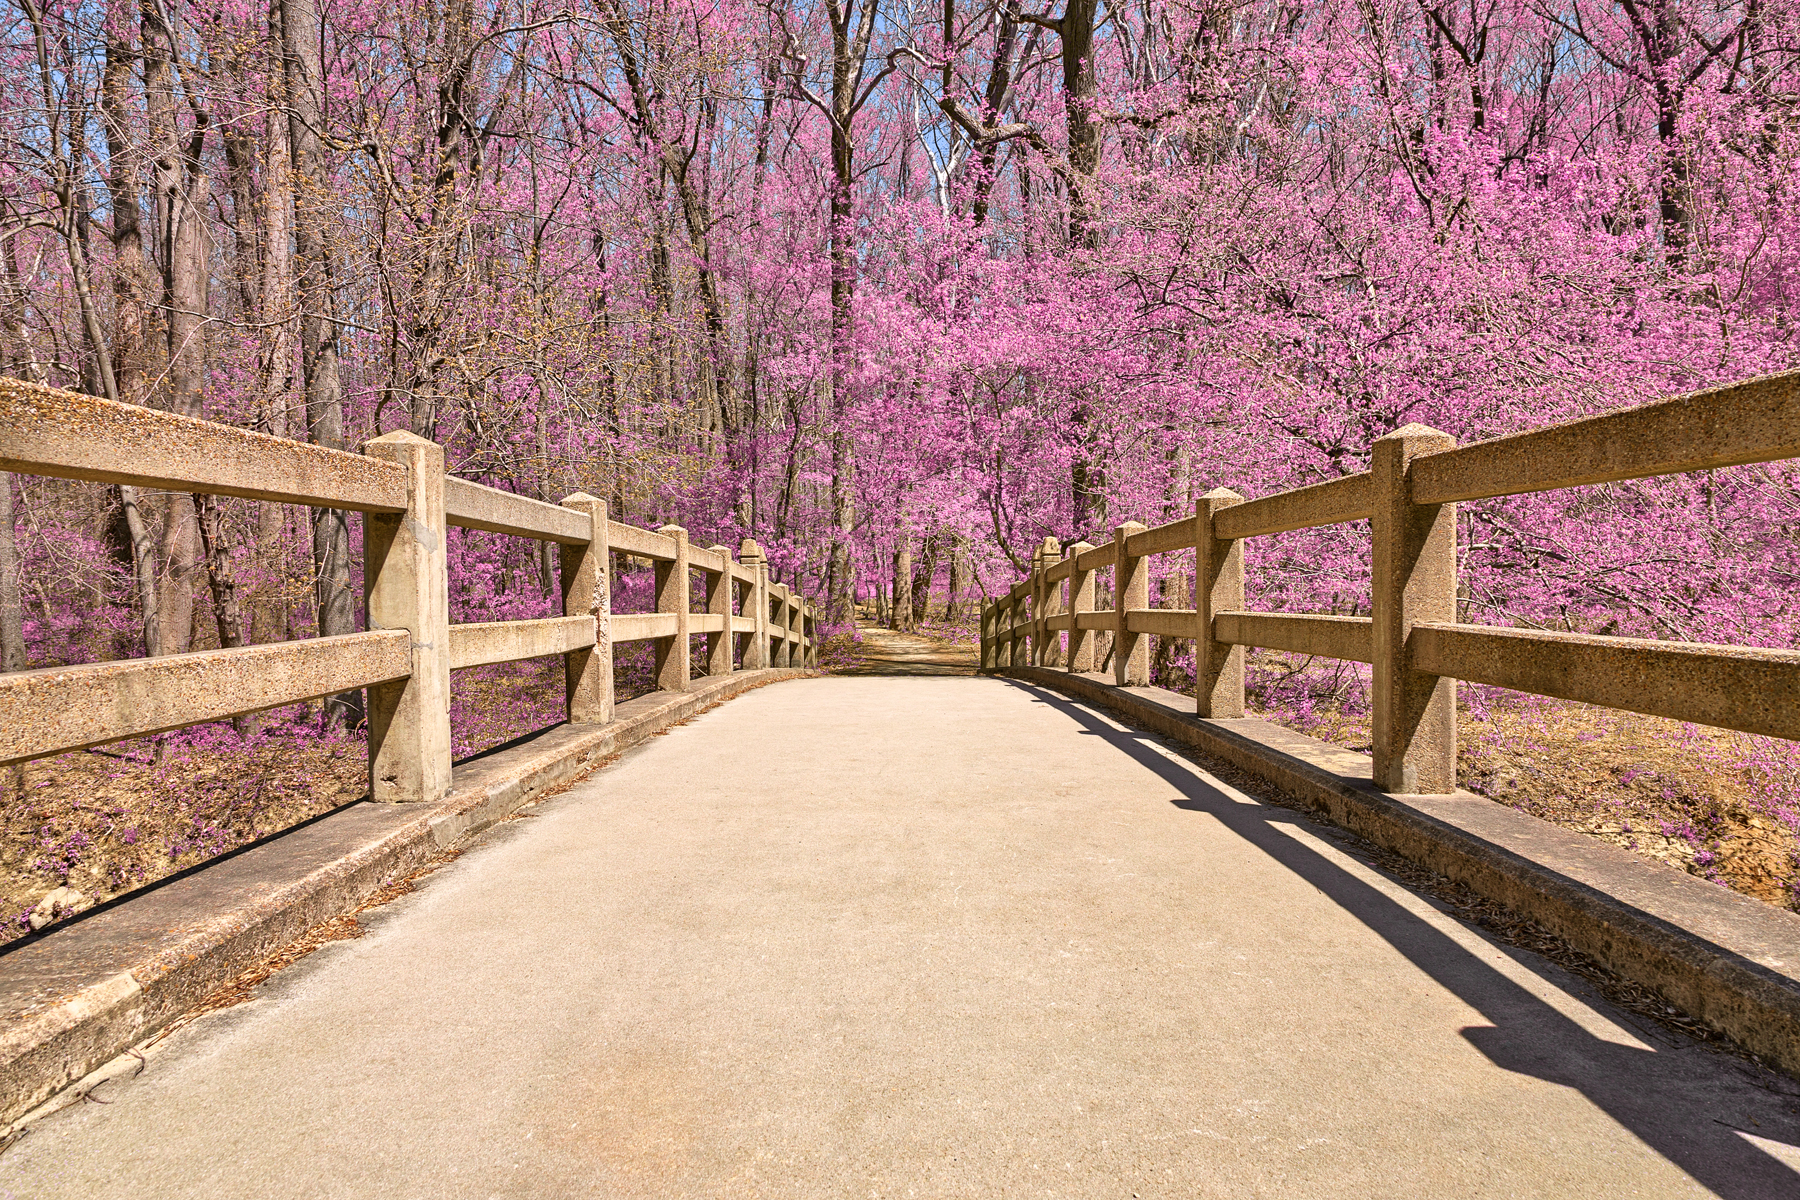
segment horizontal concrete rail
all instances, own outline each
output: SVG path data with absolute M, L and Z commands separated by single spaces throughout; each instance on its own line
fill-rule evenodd
M 412 671 L 411 637 L 404 631 L 378 631 L 241 648 L 0 674 L 0 763 L 14 762 L 249 713 L 406 678 Z
M 1131 556 L 1143 556 L 1193 548 L 1197 531 L 1195 518 L 1191 517 L 1148 529 L 1130 536 L 1126 540 L 1126 553 Z
M 611 641 L 616 644 L 660 638 L 674 637 L 677 632 L 677 618 L 673 613 L 618 614 L 614 613 L 610 618 Z
M 446 476 L 444 483 L 444 503 L 448 525 L 575 545 L 585 545 L 589 539 L 589 522 L 585 514 L 569 508 L 536 500 L 452 476 Z
M 1074 560 L 1077 569 L 1085 572 L 1112 565 L 1115 559 L 1116 547 L 1112 541 L 1108 540 L 1102 544 L 1083 552 Z
M 665 535 L 622 524 L 609 525 L 609 547 L 614 552 L 660 561 L 674 561 L 677 553 L 674 540 Z
M 1484 442 L 1420 457 L 1411 464 L 1410 479 L 1414 503 L 1436 504 L 1800 457 L 1800 372 L 1789 372 Z
M 498 622 L 450 625 L 450 669 L 454 669 L 570 653 L 596 644 L 596 625 L 594 616 L 577 616 Z
M 1064 559 L 1049 567 L 1044 576 L 1045 582 L 1053 584 L 1069 577 L 1074 567 L 1073 560 Z
M 372 512 L 400 512 L 406 508 L 406 471 L 392 463 L 187 417 L 8 379 L 0 379 L 0 470 L 64 478 Z
M 1414 627 L 1408 645 L 1412 667 L 1422 672 L 1636 712 L 1789 739 L 1800 738 L 1800 651 L 1669 642 L 1451 624 L 1423 624 Z
M 1367 663 L 1372 661 L 1372 620 L 1366 617 L 1300 614 L 1240 612 L 1222 612 L 1214 618 L 1215 639 L 1225 644 L 1250 646 Z
M 1075 627 L 1085 630 L 1111 630 L 1115 628 L 1115 619 L 1113 610 L 1100 610 L 1075 614 L 1077 623 Z
M 367 688 L 369 796 L 381 802 L 441 801 L 451 781 L 450 672 L 460 668 L 555 655 L 564 657 L 560 695 L 571 726 L 604 726 L 614 720 L 613 644 L 654 639 L 658 686 L 673 693 L 691 690 L 689 633 L 704 639 L 708 675 L 770 669 L 816 666 L 816 614 L 804 597 L 769 586 L 767 558 L 752 538 L 737 549 L 692 547 L 678 526 L 654 532 L 610 521 L 606 500 L 578 491 L 554 505 L 446 474 L 443 447 L 401 430 L 374 437 L 352 454 L 70 392 L 0 378 L 0 471 L 361 511 L 365 519 L 362 599 L 370 634 L 0 675 L 0 762 L 13 762 Z M 561 618 L 450 626 L 445 539 L 453 526 L 556 543 Z M 658 561 L 658 613 L 611 616 L 613 551 Z M 711 577 L 703 612 L 693 612 L 692 571 Z M 771 617 L 771 591 L 781 598 Z
M 1132 633 L 1191 639 L 1197 636 L 1197 613 L 1190 609 L 1133 609 L 1126 612 L 1127 630 Z
M 1372 510 L 1373 492 L 1370 475 L 1365 472 L 1291 490 L 1226 508 L 1214 518 L 1217 537 L 1233 540 L 1369 518 Z

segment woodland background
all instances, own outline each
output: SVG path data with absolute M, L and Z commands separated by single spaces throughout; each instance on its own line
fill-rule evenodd
M 1172 520 L 1217 485 L 1254 496 L 1363 469 L 1372 439 L 1416 420 L 1468 441 L 1798 365 L 1795 322 L 1800 266 L 1800 6 L 1793 0 L 1062 0 L 1059 12 L 967 0 L 424 0 L 399 6 L 356 0 L 0 0 L 0 364 L 11 375 L 341 448 L 401 427 L 446 444 L 453 472 L 545 500 L 586 489 L 634 525 L 681 523 L 699 544 L 757 538 L 779 578 L 820 596 L 840 627 L 862 601 L 902 624 L 930 615 L 966 625 L 980 598 L 1009 586 L 1043 538 L 1102 540 L 1122 520 Z M 0 670 L 353 631 L 358 621 L 358 523 L 342 513 L 0 475 Z M 1796 467 L 1780 463 L 1461 506 L 1463 620 L 1775 647 L 1796 645 Z M 1248 555 L 1253 605 L 1299 611 L 1367 612 L 1367 525 L 1262 539 Z M 554 596 L 553 561 L 524 541 L 458 530 L 451 545 L 455 620 L 542 616 Z M 1354 671 L 1264 659 L 1255 684 L 1265 706 L 1355 708 L 1364 682 Z M 1786 747 L 1743 739 L 1733 759 L 1791 825 L 1793 758 Z M 345 697 L 288 725 L 328 741 L 357 727 L 356 698 Z M 1157 646 L 1159 676 L 1180 683 L 1183 648 Z M 1187 600 L 1179 573 L 1156 580 L 1164 602 Z

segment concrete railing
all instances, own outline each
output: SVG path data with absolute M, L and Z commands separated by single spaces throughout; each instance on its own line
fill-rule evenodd
M 671 525 L 654 532 L 609 522 L 605 501 L 579 492 L 554 505 L 446 475 L 442 447 L 403 431 L 374 438 L 356 455 L 222 425 L 10 380 L 0 380 L 0 470 L 363 512 L 366 633 L 0 675 L 0 765 L 368 688 L 370 796 L 385 801 L 434 801 L 447 794 L 451 779 L 450 672 L 454 669 L 556 654 L 564 658 L 569 722 L 602 725 L 613 718 L 613 645 L 652 640 L 660 690 L 688 690 L 691 636 L 705 635 L 708 675 L 732 673 L 741 636 L 743 669 L 816 666 L 816 616 L 809 601 L 769 581 L 766 559 L 754 541 L 744 540 L 737 557 L 726 547 L 690 548 L 685 530 Z M 449 621 L 446 540 L 450 525 L 555 542 L 560 547 L 561 618 L 457 625 Z M 657 612 L 637 616 L 610 613 L 612 551 L 655 563 Z M 706 609 L 690 613 L 691 572 L 707 578 Z
M 1045 541 L 1025 579 L 983 609 L 981 662 L 989 670 L 1028 665 L 1084 672 L 1105 666 L 1095 649 L 1096 631 L 1110 635 L 1114 681 L 1122 687 L 1149 684 L 1148 634 L 1196 642 L 1196 713 L 1205 718 L 1243 717 L 1245 647 L 1255 646 L 1372 664 L 1372 778 L 1388 793 L 1447 793 L 1455 790 L 1457 679 L 1782 738 L 1800 738 L 1800 651 L 1585 635 L 1458 623 L 1456 603 L 1456 502 L 1800 457 L 1800 371 L 1764 378 L 1458 448 L 1450 437 L 1421 425 L 1407 425 L 1373 443 L 1370 471 L 1250 501 L 1222 488 L 1199 498 L 1194 516 L 1153 528 L 1127 522 L 1101 546 Z M 1246 612 L 1242 539 L 1362 519 L 1372 521 L 1371 617 Z M 1178 551 L 1195 553 L 1195 609 L 1149 607 L 1146 557 Z M 1115 607 L 1096 610 L 1094 571 L 1112 568 Z

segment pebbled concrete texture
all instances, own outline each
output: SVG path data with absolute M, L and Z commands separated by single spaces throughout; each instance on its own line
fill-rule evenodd
M 754 692 L 653 740 L 487 839 L 373 918 L 366 938 L 330 944 L 266 984 L 260 999 L 178 1031 L 142 1074 L 41 1122 L 0 1158 L 0 1196 L 643 1196 L 1779 1196 L 1800 1194 L 1800 1099 L 1792 1082 L 1645 1027 L 1536 956 L 1491 942 L 1370 867 L 1340 833 L 1221 785 L 1156 740 L 1056 694 L 993 678 L 823 678 Z

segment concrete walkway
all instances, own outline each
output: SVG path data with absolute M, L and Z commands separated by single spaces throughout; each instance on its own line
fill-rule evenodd
M 368 914 L 368 936 L 327 946 L 265 984 L 261 998 L 179 1031 L 141 1075 L 42 1122 L 0 1158 L 0 1197 L 1147 1197 L 1800 1196 L 1800 1098 L 1762 1073 L 1634 1022 L 1537 957 L 1496 945 L 1369 867 L 1325 828 L 1230 790 L 1150 740 L 1052 694 L 989 678 L 823 678 L 765 688 L 699 717 L 493 834 L 404 899 Z

